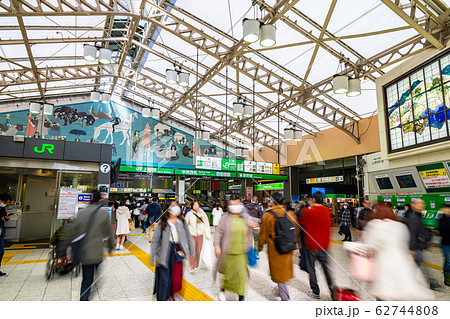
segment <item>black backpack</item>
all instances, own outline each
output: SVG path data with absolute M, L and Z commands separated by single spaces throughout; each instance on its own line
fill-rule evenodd
M 270 213 L 276 218 L 275 225 L 275 235 L 276 235 L 274 240 L 275 246 L 277 250 L 280 254 L 286 254 L 296 249 L 297 245 L 295 226 L 294 225 L 289 218 L 286 212 L 284 212 L 284 216 L 280 217 L 277 214 L 270 210 L 266 211 Z

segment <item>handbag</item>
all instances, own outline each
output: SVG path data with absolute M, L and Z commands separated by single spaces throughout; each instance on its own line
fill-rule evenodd
M 175 256 L 175 260 L 180 263 L 183 261 L 184 257 L 185 256 L 180 255 L 176 249 L 176 245 L 174 241 L 173 243 L 174 250 Z M 174 239 L 171 229 L 170 230 L 171 235 L 173 242 L 174 240 Z
M 256 267 L 257 265 L 257 261 L 258 257 L 257 256 L 254 248 L 249 248 L 247 252 L 248 260 L 248 265 L 251 267 Z
M 129 220 L 129 229 L 130 231 L 135 230 L 135 226 L 134 222 L 130 219 Z
M 371 282 L 375 280 L 375 274 L 376 272 L 374 258 L 373 254 L 369 251 L 365 244 L 353 243 L 353 245 L 349 245 L 350 254 L 349 267 L 350 274 L 356 279 L 362 281 Z

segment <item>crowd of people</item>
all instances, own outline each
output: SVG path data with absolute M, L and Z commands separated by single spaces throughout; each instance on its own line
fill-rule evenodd
M 213 237 L 208 216 L 197 201 L 180 204 L 175 200 L 167 200 L 162 208 L 157 198 L 140 200 L 109 201 L 110 217 L 104 208 L 106 204 L 98 191 L 94 191 L 91 205 L 78 212 L 77 218 L 68 221 L 69 227 L 59 229 L 52 239 L 52 243 L 64 242 L 65 247 L 72 245 L 74 260 L 80 260 L 82 271 L 81 300 L 89 300 L 95 273 L 103 259 L 105 245 L 108 251 L 122 250 L 131 230 L 140 226 L 143 233 L 149 232 L 151 262 L 156 266 L 153 292 L 158 301 L 177 300 L 177 295 L 182 288 L 184 258 L 188 264 L 188 271 L 194 274 L 199 269 L 201 252 L 210 249 L 216 258 L 213 268 L 213 281 L 220 273 L 222 278 L 218 299 L 226 300 L 225 291 L 235 293 L 240 301 L 245 300 L 250 279 L 248 268 L 250 257 L 266 249 L 271 280 L 275 283 L 274 296 L 283 301 L 291 300 L 287 284 L 294 276 L 294 253 L 299 250 L 299 267 L 308 273 L 310 288 L 306 295 L 314 299 L 321 299 L 315 266 L 317 261 L 321 266 L 330 295 L 335 301 L 337 289 L 330 266 L 330 247 L 333 222 L 333 217 L 320 192 L 314 194 L 311 200 L 299 202 L 293 210 L 284 200 L 282 193 L 273 194 L 264 210 L 256 197 L 245 203 L 239 198 L 231 198 L 224 208 L 220 202 L 215 203 L 212 213 Z M 373 271 L 367 287 L 371 294 L 379 300 L 416 300 L 433 299 L 431 289 L 439 289 L 442 285 L 428 272 L 424 253 L 431 240 L 431 231 L 422 223 L 423 200 L 413 198 L 404 216 L 397 216 L 392 208 L 384 203 L 373 205 L 367 200 L 362 201 L 363 208 L 356 213 L 352 212 L 345 203 L 342 208 L 342 217 L 339 230 L 344 236 L 343 242 L 352 242 L 351 227 L 356 227 L 356 244 L 364 246 L 371 262 Z M 444 257 L 444 285 L 450 285 L 450 206 L 446 205 L 442 210 L 443 214 L 439 224 L 439 230 L 442 237 L 441 245 Z M 4 222 L 9 218 L 4 207 L 11 199 L 3 193 L 0 197 L 0 262 L 4 251 Z

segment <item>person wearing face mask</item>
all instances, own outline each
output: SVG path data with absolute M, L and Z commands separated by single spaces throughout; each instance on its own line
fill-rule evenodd
M 350 232 L 351 220 L 351 212 L 349 208 L 347 203 L 343 204 L 342 219 L 340 230 L 341 231 L 343 232 L 345 236 L 343 240 L 344 241 L 352 241 L 351 230 Z
M 249 274 L 247 266 L 247 252 L 252 246 L 252 229 L 246 219 L 248 215 L 243 214 L 244 208 L 239 198 L 231 198 L 228 204 L 228 214 L 224 215 L 215 230 L 214 243 L 215 254 L 218 259 L 213 275 L 215 281 L 218 272 L 224 276 L 219 295 L 219 301 L 225 301 L 225 290 L 235 293 L 239 296 L 239 301 L 243 301 L 246 293 Z
M 152 264 L 156 264 L 155 273 L 155 280 L 154 293 L 158 301 L 176 300 L 176 293 L 182 289 L 183 269 L 183 259 L 187 256 L 193 256 L 195 253 L 194 244 L 191 237 L 188 226 L 184 218 L 181 214 L 181 209 L 176 201 L 172 201 L 168 200 L 165 204 L 164 211 L 155 229 L 151 245 L 151 254 Z
M 6 213 L 6 208 L 7 204 L 11 201 L 11 196 L 6 193 L 2 193 L 4 194 L 0 194 L 0 267 L 5 250 L 4 247 L 5 228 L 4 226 L 5 222 L 9 220 L 11 216 Z M 0 272 L 0 277 L 4 277 L 8 274 L 1 271 Z
M 186 221 L 189 227 L 190 233 L 192 237 L 194 243 L 195 249 L 196 254 L 190 258 L 190 264 L 189 271 L 192 272 L 196 270 L 199 266 L 200 257 L 200 253 L 202 250 L 204 237 L 209 241 L 211 240 L 211 236 L 209 222 L 208 218 L 205 212 L 201 209 L 198 201 L 194 201 L 192 206 L 192 210 L 189 211 L 186 216 Z

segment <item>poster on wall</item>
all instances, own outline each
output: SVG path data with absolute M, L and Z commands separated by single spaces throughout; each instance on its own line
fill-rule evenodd
M 98 187 L 100 194 L 100 196 L 102 199 L 109 198 L 109 185 L 107 184 L 99 184 Z
M 61 188 L 60 190 L 58 210 L 57 219 L 67 219 L 71 217 L 75 217 L 77 209 L 78 201 L 78 194 L 82 193 L 82 189 L 70 188 Z
M 92 194 L 88 193 L 82 193 L 77 195 L 77 207 L 75 217 L 77 217 L 78 212 L 83 209 L 87 207 L 92 201 Z
M 448 175 L 443 164 L 441 163 L 435 164 L 422 166 L 418 166 L 417 168 L 424 184 L 427 189 L 434 189 L 445 188 L 450 187 L 450 180 Z

